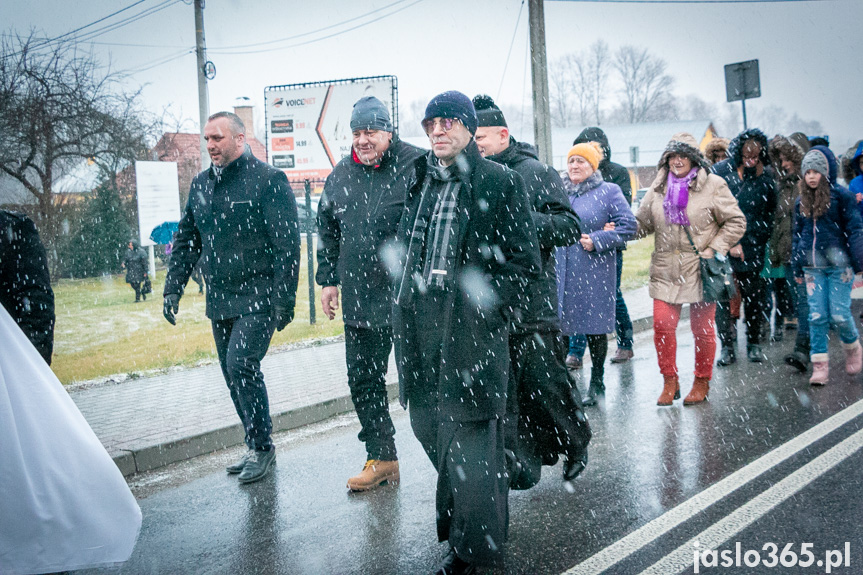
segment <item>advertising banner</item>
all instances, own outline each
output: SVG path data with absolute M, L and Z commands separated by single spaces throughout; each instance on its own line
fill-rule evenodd
M 150 236 L 154 229 L 165 222 L 178 222 L 180 218 L 180 208 L 178 174 L 176 162 L 146 161 L 136 161 L 135 165 L 139 222 L 140 246 L 154 246 L 154 242 L 150 240 Z
M 339 160 L 350 154 L 352 139 L 350 119 L 354 103 L 364 96 L 375 96 L 389 107 L 393 123 L 397 126 L 397 80 L 395 76 L 372 77 L 267 87 L 265 91 L 265 108 L 267 132 L 266 142 L 269 162 L 275 167 L 284 171 L 290 180 L 325 179 Z

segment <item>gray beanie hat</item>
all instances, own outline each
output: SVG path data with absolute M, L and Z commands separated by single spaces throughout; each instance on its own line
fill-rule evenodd
M 809 170 L 813 170 L 821 174 L 826 179 L 829 181 L 829 163 L 828 159 L 824 153 L 816 149 L 811 149 L 803 158 L 801 165 L 801 175 L 805 175 Z
M 375 97 L 371 96 L 366 96 L 357 101 L 354 105 L 350 123 L 350 127 L 352 131 L 361 130 L 380 130 L 388 132 L 393 132 L 393 127 L 390 117 L 389 111 L 384 103 Z

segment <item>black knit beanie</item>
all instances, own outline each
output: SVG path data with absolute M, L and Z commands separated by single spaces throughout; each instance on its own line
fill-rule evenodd
M 478 95 L 473 98 L 473 103 L 476 113 L 479 127 L 508 127 L 505 118 L 502 112 L 489 95 Z
M 447 91 L 432 98 L 427 106 L 423 122 L 437 117 L 457 119 L 462 122 L 471 134 L 475 134 L 478 124 L 476 111 L 473 104 L 469 98 L 461 92 L 455 91 Z

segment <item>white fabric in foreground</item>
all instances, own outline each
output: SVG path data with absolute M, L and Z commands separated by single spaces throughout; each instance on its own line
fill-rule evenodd
M 126 561 L 132 553 L 141 525 L 141 512 L 122 475 L 60 382 L 5 309 L 0 305 L 0 571 L 3 575 L 42 573 L 77 569 Z

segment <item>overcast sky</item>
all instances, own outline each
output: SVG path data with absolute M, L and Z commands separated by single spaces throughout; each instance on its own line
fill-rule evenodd
M 238 96 L 249 96 L 262 110 L 264 86 L 374 75 L 397 75 L 401 104 L 427 99 L 442 91 L 455 88 L 467 94 L 490 93 L 506 109 L 531 108 L 528 57 L 527 5 L 520 0 L 208 0 L 204 11 L 208 57 L 216 64 L 217 76 L 210 84 L 210 110 L 230 109 Z M 863 0 L 713 4 L 647 4 L 545 1 L 548 61 L 584 48 L 601 37 L 614 49 L 627 43 L 646 47 L 669 63 L 678 96 L 693 93 L 718 104 L 725 101 L 724 64 L 757 58 L 760 62 L 762 98 L 750 101 L 749 109 L 777 105 L 808 120 L 819 120 L 831 136 L 831 145 L 838 153 L 863 136 L 863 77 L 860 53 Z M 156 112 L 168 107 L 175 116 L 198 120 L 194 53 L 185 53 L 194 47 L 194 7 L 180 0 L 144 0 L 132 8 L 81 33 L 148 9 L 163 8 L 93 40 L 92 51 L 115 70 L 138 70 L 129 83 L 145 84 L 145 104 Z M 0 24 L 7 33 L 59 36 L 133 4 L 136 0 L 42 0 L 30 2 L 0 1 Z M 533 135 L 515 135 L 531 141 Z

